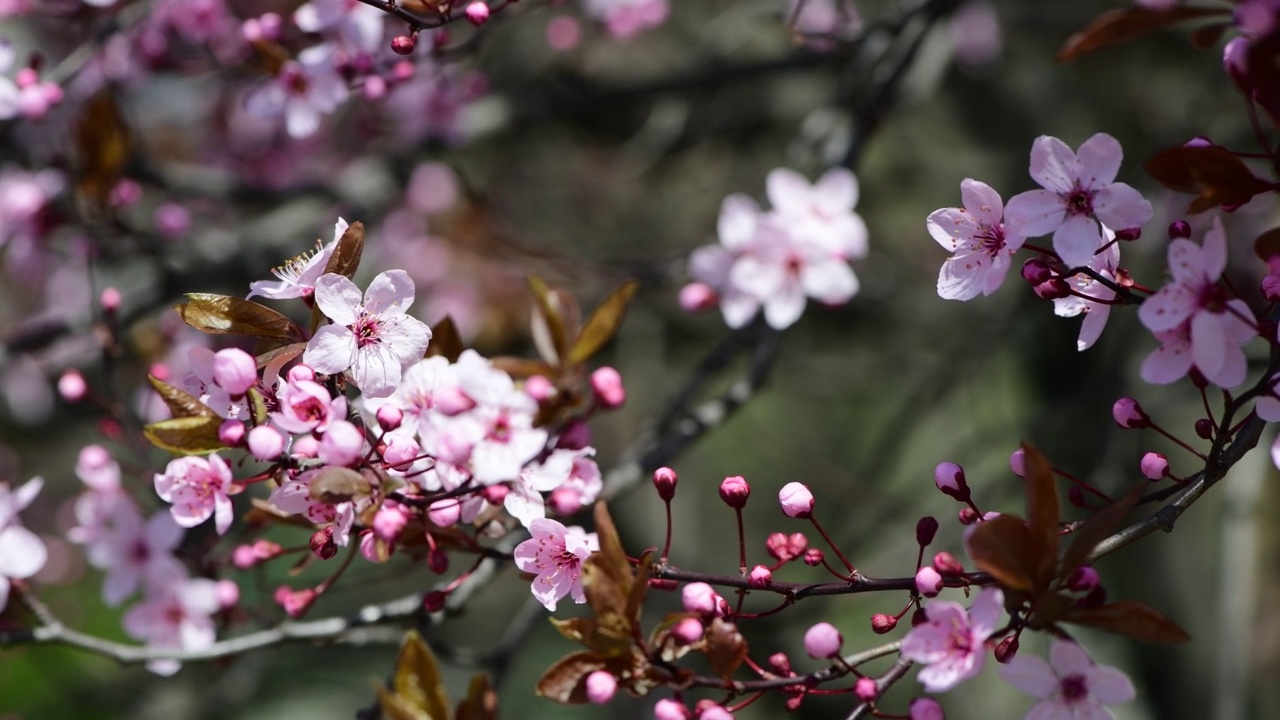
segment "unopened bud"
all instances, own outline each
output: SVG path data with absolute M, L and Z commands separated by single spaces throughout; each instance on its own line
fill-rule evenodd
M 959 510 L 957 514 L 958 522 L 963 525 L 971 525 L 978 520 L 978 515 L 972 508 L 964 507 Z
M 686 645 L 690 645 L 697 642 L 703 637 L 704 629 L 702 622 L 695 618 L 688 617 L 676 623 L 672 628 L 671 635 L 679 644 Z
M 687 312 L 700 312 L 715 307 L 719 301 L 719 297 L 715 290 L 705 283 L 695 282 L 684 286 L 680 291 L 678 297 L 678 305 Z
M 508 486 L 499 484 L 497 485 L 490 485 L 483 488 L 481 494 L 488 503 L 495 505 L 502 505 L 510 490 Z
M 84 398 L 87 392 L 87 384 L 80 372 L 74 369 L 68 369 L 60 375 L 57 385 L 59 396 L 68 403 L 75 403 Z
M 879 691 L 875 679 L 868 677 L 863 677 L 858 679 L 855 685 L 855 694 L 862 702 L 870 702 L 876 699 Z
M 778 674 L 784 676 L 789 676 L 793 672 L 791 664 L 787 655 L 782 652 L 777 652 L 769 656 L 768 661 L 771 668 Z
M 486 22 L 490 15 L 490 10 L 486 3 L 479 0 L 477 0 L 468 4 L 465 9 L 465 14 L 469 22 L 475 26 L 479 26 Z
M 1096 570 L 1090 566 L 1086 565 L 1078 568 L 1069 576 L 1066 584 L 1070 590 L 1080 592 L 1088 592 L 1099 586 L 1100 577 Z
M 963 566 L 954 556 L 947 552 L 943 551 L 936 554 L 933 559 L 932 565 L 940 574 L 953 576 L 963 574 L 964 570 Z
M 574 420 L 569 423 L 561 433 L 555 446 L 561 449 L 578 450 L 589 446 L 592 441 L 592 432 L 587 424 L 579 420 Z
M 918 520 L 916 528 L 916 541 L 919 546 L 925 547 L 931 544 L 939 527 L 938 521 L 933 516 L 925 516 Z
M 1171 223 L 1168 228 L 1168 235 L 1171 240 L 1178 239 L 1190 238 L 1191 234 L 1191 228 L 1188 222 L 1184 220 L 1178 220 Z
M 328 560 L 335 556 L 338 551 L 338 549 L 332 537 L 332 527 L 327 527 L 314 533 L 310 540 L 310 548 L 314 555 L 323 560 Z
M 776 560 L 781 561 L 786 561 L 791 559 L 795 556 L 790 550 L 790 544 L 786 535 L 780 532 L 774 532 L 767 537 L 765 543 L 767 553 Z
M 913 611 L 910 622 L 913 628 L 928 622 L 928 619 L 922 607 L 918 607 Z
M 750 486 L 742 476 L 729 476 L 724 479 L 719 488 L 719 493 L 722 500 L 732 508 L 739 509 L 745 507 L 750 493 Z
M 1019 477 L 1025 478 L 1026 474 L 1025 465 L 1025 451 L 1022 447 L 1011 453 L 1009 461 L 1011 471 Z
M 1214 429 L 1213 422 L 1207 418 L 1201 418 L 1195 422 L 1194 426 L 1197 436 L 1203 439 L 1209 439 L 1213 437 Z
M 960 502 L 967 502 L 970 498 L 970 491 L 967 485 L 963 469 L 957 463 L 943 462 L 938 465 L 935 470 L 935 483 L 939 490 L 946 495 Z
M 1141 227 L 1133 227 L 1119 230 L 1115 232 L 1115 238 L 1120 241 L 1130 242 L 1140 239 L 1141 235 Z
M 806 651 L 812 658 L 819 659 L 831 658 L 839 654 L 843 641 L 841 633 L 832 625 L 826 622 L 821 622 L 814 625 L 807 630 L 804 637 L 804 644 Z
M 593 371 L 590 381 L 593 392 L 601 407 L 612 409 L 619 407 L 625 402 L 626 394 L 621 376 L 616 369 L 606 366 Z
M 99 302 L 102 308 L 105 313 L 113 313 L 119 310 L 122 300 L 121 292 L 116 287 L 107 287 L 100 293 Z
M 244 440 L 246 433 L 245 424 L 239 420 L 225 420 L 219 427 L 218 434 L 220 443 L 228 447 L 238 447 Z
M 871 620 L 871 626 L 873 631 L 877 634 L 884 634 L 892 631 L 896 626 L 898 621 L 896 617 L 887 614 L 879 613 L 874 615 Z
M 748 579 L 752 587 L 761 588 L 766 588 L 771 584 L 772 578 L 772 572 L 767 566 L 761 565 L 757 565 L 749 572 Z
M 394 405 L 387 403 L 378 408 L 376 415 L 376 419 L 380 428 L 385 432 L 389 432 L 399 428 L 403 420 L 403 411 Z
M 436 574 L 442 574 L 448 571 L 449 563 L 448 554 L 438 548 L 435 548 L 428 552 L 427 559 L 427 563 L 430 570 Z
M 1053 278 L 1033 287 L 1036 296 L 1046 300 L 1055 300 L 1065 298 L 1071 295 L 1070 285 L 1064 280 L 1060 278 Z
M 943 579 L 937 570 L 932 567 L 927 565 L 920 568 L 915 575 L 915 584 L 918 592 L 926 597 L 934 597 L 939 594 L 944 585 Z
M 1142 458 L 1140 462 L 1140 468 L 1143 475 L 1151 481 L 1159 481 L 1169 475 L 1169 464 L 1167 458 L 1162 454 L 1154 452 L 1147 452 Z
M 447 598 L 446 594 L 440 591 L 429 591 L 424 597 L 423 602 L 423 606 L 426 611 L 430 613 L 438 612 L 444 608 Z
M 401 35 L 392 39 L 391 44 L 391 49 L 396 53 L 402 55 L 408 55 L 414 52 L 416 45 L 416 40 L 415 36 L 409 35 Z
M 1067 497 L 1068 501 L 1072 506 L 1082 508 L 1086 507 L 1085 497 L 1082 489 L 1077 486 L 1070 486 L 1067 491 Z
M 1150 427 L 1150 419 L 1135 399 L 1128 397 L 1123 397 L 1114 402 L 1112 410 L 1113 419 L 1119 427 L 1126 429 L 1138 429 Z
M 669 501 L 673 499 L 678 478 L 676 472 L 668 467 L 661 467 L 653 472 L 653 483 L 660 498 L 665 501 Z
M 1042 255 L 1038 255 L 1027 260 L 1024 264 L 1021 271 L 1022 276 L 1027 282 L 1033 286 L 1038 286 L 1052 278 L 1053 274 L 1052 261 Z
M 824 560 L 824 554 L 822 550 L 817 548 L 810 548 L 804 552 L 803 562 L 807 565 L 813 567 L 822 564 Z
M 815 500 L 810 490 L 804 484 L 797 482 L 790 482 L 783 486 L 779 493 L 779 501 L 782 511 L 789 517 L 801 519 L 807 519 L 811 517 L 813 508 L 815 504 Z
M 1019 648 L 1019 643 L 1017 635 L 1013 635 L 999 642 L 995 650 L 995 658 L 999 663 L 1006 664 L 1014 658 Z

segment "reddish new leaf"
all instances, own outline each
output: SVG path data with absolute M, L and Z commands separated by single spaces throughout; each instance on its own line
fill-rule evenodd
M 454 321 L 447 315 L 432 326 L 432 336 L 426 352 L 426 357 L 442 356 L 451 362 L 456 362 L 465 347 Z
M 1024 444 L 1026 506 L 1029 529 L 1029 541 L 1022 551 L 1033 581 L 1033 589 L 1037 594 L 1047 590 L 1053 579 L 1053 572 L 1058 562 L 1060 509 L 1054 473 L 1046 457 L 1036 449 Z
M 1035 584 L 1035 562 L 1028 553 L 1028 548 L 1034 544 L 1031 533 L 1024 521 L 1012 516 L 1004 515 L 981 522 L 973 529 L 966 542 L 967 551 L 979 569 L 992 575 L 1000 585 L 1016 590 L 1032 591 Z
M 416 631 L 408 631 L 396 662 L 390 689 L 378 686 L 379 704 L 384 713 L 396 720 L 447 720 L 450 716 L 450 706 L 438 664 L 432 651 Z
M 108 88 L 100 91 L 84 103 L 75 124 L 75 136 L 77 186 L 83 197 L 96 208 L 104 208 L 108 196 L 121 176 L 131 151 L 132 140 L 129 128 L 119 109 L 113 90 Z
M 174 307 L 186 324 L 208 334 L 233 334 L 276 339 L 286 342 L 304 342 L 306 338 L 297 326 L 285 316 L 258 303 L 229 296 L 204 293 L 192 293 L 187 295 L 188 301 Z
M 721 618 L 716 618 L 706 629 L 704 636 L 705 650 L 710 667 L 716 675 L 727 680 L 731 679 L 748 654 L 748 644 L 739 631 L 736 625 Z
M 581 651 L 567 656 L 556 663 L 543 674 L 536 687 L 536 693 L 540 696 L 565 704 L 581 704 L 587 702 L 585 691 L 585 678 L 592 672 L 606 668 L 606 659 L 588 651 Z
M 480 673 L 473 676 L 469 686 L 467 696 L 459 703 L 453 720 L 498 720 L 498 696 L 492 687 L 486 674 Z
M 1085 626 L 1128 637 L 1144 642 L 1165 644 L 1187 642 L 1191 638 L 1180 626 L 1150 606 L 1136 601 L 1118 601 L 1099 608 L 1079 609 L 1070 611 L 1062 617 L 1062 621 Z
M 154 445 L 171 453 L 181 455 L 197 455 L 210 453 L 226 448 L 219 438 L 218 431 L 223 419 L 216 416 L 194 416 L 173 418 L 146 425 L 143 429 L 144 436 Z
M 1249 201 L 1254 195 L 1274 189 L 1272 184 L 1255 176 L 1240 158 L 1220 146 L 1176 147 L 1160 151 L 1145 164 L 1146 171 L 1163 186 L 1176 191 L 1196 195 L 1188 207 L 1189 213 L 1198 213 L 1220 205 L 1235 206 Z
M 354 276 L 359 266 L 364 246 L 365 234 L 364 225 L 360 222 L 350 223 L 338 241 L 331 256 L 325 266 L 323 273 L 327 274 L 332 273 L 342 275 L 350 279 Z
M 1100 511 L 1073 534 L 1072 540 L 1063 557 L 1059 578 L 1066 579 L 1078 568 L 1087 562 L 1093 549 L 1116 530 L 1131 511 L 1141 497 L 1145 488 L 1145 484 L 1138 484 L 1122 498 Z
M 1201 18 L 1228 15 L 1230 10 L 1212 8 L 1177 7 L 1166 10 L 1153 10 L 1142 8 L 1130 8 L 1111 10 L 1100 15 L 1084 29 L 1070 37 L 1058 53 L 1057 60 L 1061 62 L 1072 60 L 1084 54 L 1112 45 L 1128 41 L 1186 21 Z
M 199 399 L 187 392 L 149 374 L 147 379 L 175 418 L 198 417 L 214 418 L 218 417 L 216 412 L 203 403 Z
M 505 356 L 491 358 L 492 366 L 506 373 L 515 379 L 527 378 L 534 375 L 553 376 L 557 374 L 556 369 L 546 362 Z
M 356 498 L 367 496 L 371 493 L 371 487 L 368 480 L 360 473 L 352 469 L 338 466 L 328 466 L 316 472 L 309 482 L 309 491 L 311 498 L 329 504 L 334 504 L 350 501 Z
M 638 282 L 628 281 L 611 293 L 593 312 L 584 325 L 569 351 L 565 364 L 572 365 L 584 362 L 590 358 L 604 346 L 615 335 L 623 320 L 630 303 L 638 287 Z
M 530 275 L 527 280 L 535 296 L 535 310 L 531 327 L 536 343 L 543 358 L 550 363 L 561 364 L 566 355 L 570 334 L 566 326 L 566 321 L 561 312 L 563 305 L 538 276 Z

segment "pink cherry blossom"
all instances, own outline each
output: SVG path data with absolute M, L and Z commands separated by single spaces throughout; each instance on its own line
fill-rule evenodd
M 954 255 L 942 265 L 937 284 L 939 297 L 964 301 L 981 295 L 990 295 L 1001 285 L 1012 263 L 1012 256 L 1024 243 L 1025 237 L 1007 231 L 1002 220 L 1004 209 L 1000 195 L 985 183 L 967 178 L 961 184 L 962 208 L 946 208 L 935 211 L 927 218 L 927 227 L 931 236 Z
M 283 431 L 295 434 L 314 432 L 324 432 L 332 421 L 343 419 L 347 414 L 347 402 L 344 396 L 333 398 L 326 387 L 311 380 L 291 379 L 280 379 L 277 388 L 278 412 L 273 412 L 270 416 L 273 423 Z
M 1120 144 L 1110 135 L 1099 133 L 1086 140 L 1074 154 L 1060 139 L 1047 136 L 1036 138 L 1031 153 L 1030 175 L 1045 189 L 1028 191 L 1011 198 L 1005 209 L 1006 231 L 1027 237 L 1036 237 L 1052 233 L 1054 250 L 1068 266 L 1085 266 L 1103 242 L 1098 223 L 1118 230 L 1138 228 L 1152 218 L 1152 205 L 1128 184 L 1115 182 L 1123 154 Z
M 160 584 L 149 588 L 146 598 L 126 612 L 123 619 L 124 629 L 131 635 L 146 642 L 148 646 L 158 649 L 192 652 L 209 647 L 216 641 L 216 628 L 212 617 L 221 607 L 217 581 L 203 578 L 185 578 L 179 581 Z M 179 664 L 175 661 L 155 661 L 147 667 L 158 674 L 167 675 L 177 671 Z
M 1055 314 L 1062 318 L 1084 314 L 1077 343 L 1077 351 L 1084 351 L 1093 345 L 1100 336 L 1109 318 L 1111 307 L 1110 301 L 1116 297 L 1116 292 L 1106 285 L 1083 273 L 1078 273 L 1066 280 L 1069 287 L 1080 295 L 1072 295 L 1054 300 Z M 1119 245 L 1111 242 L 1107 249 L 1092 256 L 1086 265 L 1100 276 L 1113 282 L 1117 280 L 1117 272 L 1119 260 Z M 1103 225 L 1103 237 L 1108 242 L 1114 239 L 1114 233 Z M 1096 298 L 1097 302 L 1085 299 L 1085 297 Z
M 309 137 L 318 131 L 323 117 L 336 111 L 349 95 L 347 84 L 336 68 L 336 46 L 328 43 L 306 48 L 298 54 L 297 59 L 285 62 L 274 80 L 251 91 L 245 98 L 245 107 L 249 114 L 262 119 L 284 118 L 286 130 L 290 138 L 299 139 Z
M 300 6 L 294 13 L 293 18 L 299 29 L 309 33 L 322 33 L 345 42 L 358 51 L 369 53 L 376 52 L 382 39 L 385 15 L 375 7 L 350 0 L 312 0 Z
M 982 590 L 968 611 L 953 601 L 932 600 L 925 607 L 926 622 L 913 628 L 904 639 L 901 654 L 903 658 L 927 665 L 919 673 L 918 679 L 929 692 L 943 692 L 977 675 L 982 669 L 987 651 L 983 645 L 996 629 L 1003 606 L 1003 593 L 997 588 L 988 587 Z
M 1021 652 L 1008 663 L 997 667 L 998 676 L 1015 687 L 1040 699 L 1026 717 L 1034 720 L 1062 718 L 1086 718 L 1090 720 L 1110 720 L 1115 717 L 1106 706 L 1128 702 L 1135 697 L 1134 688 L 1126 675 L 1115 668 L 1096 665 L 1079 644 L 1055 638 L 1050 647 L 1048 664 L 1039 657 Z
M 503 501 L 506 511 L 527 527 L 535 519 L 545 517 L 545 503 L 543 494 L 568 487 L 578 494 L 578 506 L 593 502 L 602 484 L 598 466 L 588 457 L 596 452 L 591 447 L 578 450 L 557 449 L 540 464 L 524 468 L 517 481 L 513 482 Z
M 199 399 L 203 403 L 223 418 L 232 419 L 242 419 L 248 415 L 248 406 L 243 397 L 235 399 L 215 381 L 216 352 L 206 347 L 193 347 L 188 351 L 187 359 L 192 371 L 181 379 L 179 386 Z
M 856 176 L 846 168 L 838 167 L 827 171 L 812 185 L 800 174 L 790 169 L 778 168 L 770 172 L 766 179 L 767 196 L 773 207 L 773 216 L 794 236 L 845 259 L 864 259 L 869 252 L 868 231 L 864 221 L 853 209 L 859 198 L 859 186 Z
M 165 584 L 185 576 L 185 570 L 171 552 L 182 540 L 184 532 L 169 513 L 160 512 L 153 515 L 145 524 L 137 513 L 130 516 L 131 520 L 122 523 L 112 535 L 104 540 L 103 546 L 107 554 L 106 563 L 97 566 L 107 571 L 102 591 L 104 601 L 111 606 L 118 605 L 139 588 Z
M 316 282 L 315 299 L 318 308 L 334 323 L 320 328 L 308 343 L 302 360 L 316 372 L 332 375 L 348 370 L 355 385 L 367 396 L 383 397 L 392 393 L 401 380 L 403 368 L 421 359 L 431 338 L 431 330 L 423 323 L 405 313 L 414 300 L 414 283 L 403 270 L 390 270 L 376 276 L 362 298 L 359 289 L 346 277 L 335 274 L 324 275 Z
M 1211 382 L 1227 389 L 1243 382 L 1247 368 L 1241 345 L 1257 335 L 1252 313 L 1241 299 L 1231 299 L 1219 281 L 1227 262 L 1227 247 L 1225 231 L 1219 218 L 1215 217 L 1201 247 L 1181 237 L 1169 245 L 1168 258 L 1172 280 L 1139 307 L 1139 319 L 1162 343 L 1161 347 L 1144 361 L 1140 372 L 1145 381 L 1160 384 L 1171 382 L 1185 375 L 1193 364 Z
M 21 525 L 18 513 L 30 505 L 43 486 L 43 478 L 35 477 L 12 492 L 7 483 L 0 483 L 0 611 L 7 605 L 12 580 L 30 578 L 43 568 L 48 557 L 48 552 L 42 540 L 32 532 Z
M 519 570 L 537 575 L 530 586 L 534 597 L 550 611 L 554 611 L 559 600 L 568 595 L 579 605 L 586 600 L 581 580 L 581 565 L 591 554 L 599 550 L 598 536 L 594 533 L 586 533 L 579 527 L 568 528 L 554 520 L 539 517 L 528 524 L 532 538 L 519 544 L 514 551 L 514 560 Z
M 250 283 L 250 292 L 245 298 L 252 298 L 256 295 L 271 299 L 287 299 L 311 296 L 314 290 L 315 282 L 322 274 L 335 248 L 338 241 L 348 228 L 348 223 L 340 217 L 335 225 L 333 238 L 328 244 L 317 241 L 313 249 L 293 258 L 271 271 L 279 279 L 275 281 L 255 281 Z
M 225 534 L 233 519 L 233 509 L 229 495 L 233 479 L 232 472 L 224 460 L 215 453 L 205 457 L 190 456 L 173 459 L 169 462 L 164 473 L 155 474 L 154 481 L 156 490 L 161 499 L 172 504 L 170 511 L 178 525 L 188 528 L 198 525 L 215 516 L 215 526 L 219 534 Z
M 351 502 L 343 502 L 335 504 L 327 504 L 311 497 L 310 482 L 322 470 L 318 469 L 301 473 L 297 478 L 285 481 L 282 485 L 272 492 L 268 499 L 269 504 L 286 513 L 302 515 L 318 526 L 332 526 L 332 538 L 337 545 L 345 547 L 348 543 L 355 516 L 355 505 Z

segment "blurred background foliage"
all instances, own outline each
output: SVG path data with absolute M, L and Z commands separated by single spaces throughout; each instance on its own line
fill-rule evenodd
M 599 462 L 607 470 L 664 408 L 691 368 L 728 333 L 717 313 L 690 317 L 674 303 L 689 250 L 713 240 L 719 204 L 732 191 L 762 197 L 768 170 L 787 165 L 814 177 L 841 158 L 876 40 L 827 53 L 796 48 L 778 4 L 765 0 L 674 2 L 667 25 L 626 44 L 590 31 L 573 51 L 554 52 L 543 37 L 549 20 L 574 8 L 529 2 L 492 25 L 458 74 L 483 73 L 489 91 L 465 110 L 466 143 L 398 140 L 395 116 L 353 103 L 278 186 L 236 184 L 233 174 L 204 162 L 219 137 L 191 134 L 225 98 L 207 74 L 123 89 L 119 100 L 150 182 L 137 218 L 91 226 L 107 241 L 92 270 L 68 252 L 65 271 L 32 285 L 8 276 L 0 287 L 0 330 L 12 338 L 38 313 L 83 311 L 102 286 L 125 291 L 131 353 L 110 371 L 123 394 L 180 338 L 166 309 L 184 290 L 242 294 L 274 264 L 310 245 L 340 215 L 372 228 L 364 279 L 385 266 L 405 266 L 419 279 L 418 312 L 429 323 L 449 312 L 482 352 L 531 355 L 525 274 L 536 273 L 590 305 L 627 277 L 643 286 L 617 341 L 599 359 L 620 369 L 630 393 L 625 408 L 594 423 Z M 1133 394 L 1157 420 L 1187 438 L 1202 409 L 1189 383 L 1162 389 L 1141 384 L 1136 367 L 1156 344 L 1128 309 L 1115 312 L 1099 344 L 1085 353 L 1074 351 L 1079 319 L 1060 319 L 1015 276 L 994 296 L 962 304 L 939 300 L 933 286 L 945 254 L 925 233 L 924 219 L 934 208 L 958 205 L 961 179 L 980 178 L 1008 197 L 1035 186 L 1026 173 L 1032 139 L 1046 133 L 1075 146 L 1097 131 L 1113 134 L 1126 148 L 1121 178 L 1146 193 L 1158 210 L 1141 241 L 1124 245 L 1122 261 L 1144 285 L 1160 285 L 1168 224 L 1187 202 L 1158 189 L 1140 170 L 1152 152 L 1204 133 L 1230 148 L 1252 144 L 1241 102 L 1221 71 L 1218 50 L 1194 51 L 1183 33 L 1169 32 L 1059 66 L 1053 56 L 1066 38 L 1115 2 L 1002 1 L 992 3 L 998 36 L 942 21 L 929 33 L 856 164 L 873 253 L 855 266 L 864 289 L 846 308 L 814 308 L 781 338 L 770 381 L 746 407 L 671 463 L 679 473 L 673 564 L 732 575 L 737 565 L 731 513 L 715 494 L 722 476 L 744 474 L 754 489 L 747 511 L 751 560 L 762 560 L 767 532 L 807 530 L 779 514 L 773 497 L 786 481 L 806 481 L 817 495 L 817 513 L 862 572 L 879 578 L 912 574 L 915 520 L 929 513 L 943 520 L 936 546 L 963 558 L 955 503 L 933 490 L 932 469 L 943 459 L 963 464 L 982 508 L 1020 512 L 1019 480 L 1008 471 L 1007 458 L 1023 439 L 1043 449 L 1057 466 L 1115 493 L 1140 481 L 1137 461 L 1147 449 L 1164 451 L 1178 475 L 1198 469 L 1192 458 L 1151 433 L 1117 430 L 1108 413 L 1115 398 Z M 1132 673 L 1139 700 L 1116 710 L 1121 718 L 1275 717 L 1280 711 L 1273 678 L 1280 669 L 1280 622 L 1269 611 L 1278 596 L 1275 471 L 1258 450 L 1166 535 L 1153 536 L 1101 563 L 1109 596 L 1147 601 L 1188 628 L 1192 644 L 1148 648 L 1102 635 L 1081 633 L 1094 657 Z M 0 653 L 0 719 L 346 718 L 373 703 L 373 685 L 391 672 L 395 646 L 313 647 L 295 645 L 188 668 L 167 680 L 68 648 L 28 647 Z M 101 439 L 96 410 L 54 402 L 44 378 L 77 364 L 97 389 L 108 385 L 90 339 L 71 334 L 51 345 L 5 357 L 2 473 L 10 483 L 41 473 L 48 487 L 27 518 L 55 551 L 38 587 L 55 612 L 70 626 L 123 641 L 119 612 L 101 604 L 96 575 L 65 540 L 77 448 Z M 843 630 L 846 651 L 885 641 L 869 632 L 872 613 L 899 611 L 904 594 L 875 594 L 811 600 L 767 620 L 743 623 L 757 660 L 785 650 L 800 673 L 809 668 L 799 637 L 820 618 Z M 620 698 L 607 708 L 564 708 L 532 696 L 534 681 L 551 662 L 574 649 L 540 617 L 499 680 L 505 718 L 649 718 L 651 701 Z M 484 650 L 530 605 L 526 584 L 510 571 L 429 638 L 446 662 L 455 699 L 466 685 L 466 648 Z M 317 618 L 429 587 L 435 576 L 395 556 L 386 568 L 361 563 L 311 611 Z M 460 198 L 399 241 L 387 242 L 415 167 L 440 162 L 457 174 Z M 988 671 L 942 698 L 950 718 L 1020 717 L 1031 703 Z M 643 485 L 610 507 L 632 551 L 662 543 L 662 503 Z M 1233 283 L 1255 288 L 1262 271 L 1248 244 L 1274 217 L 1266 200 L 1230 216 Z M 175 241 L 148 234 L 144 213 L 164 200 L 181 202 L 192 214 L 191 230 Z M 271 614 L 270 590 L 286 578 L 274 573 L 241 575 L 245 605 Z M 796 718 L 844 717 L 849 700 L 809 697 Z M 57 27 L 15 23 L 12 34 L 34 46 L 59 47 Z M 147 487 L 161 457 L 153 452 L 125 460 L 139 487 Z M 920 688 L 910 675 L 883 700 L 885 710 L 903 710 Z M 770 696 L 737 715 L 744 720 L 782 716 L 781 698 Z M 31 151 L 17 131 L 1 134 L 0 161 Z M 868 26 L 893 6 L 864 0 L 857 7 Z M 676 608 L 678 597 L 655 592 L 651 618 Z M 57 163 L 67 150 L 48 140 L 42 156 Z M 281 544 L 305 543 L 304 534 L 277 529 Z M 779 573 L 786 581 L 816 578 L 801 567 Z M 1043 653 L 1043 644 L 1025 640 L 1022 651 Z

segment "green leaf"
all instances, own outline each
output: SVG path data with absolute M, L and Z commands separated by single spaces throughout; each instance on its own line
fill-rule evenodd
M 582 328 L 568 354 L 565 364 L 572 365 L 584 362 L 593 356 L 613 338 L 622 322 L 632 299 L 638 287 L 638 282 L 628 281 L 614 291 L 595 309 Z
M 287 342 L 301 342 L 306 340 L 300 328 L 283 315 L 258 303 L 229 296 L 204 293 L 190 293 L 187 301 L 174 307 L 187 324 L 207 334 L 229 334 L 278 339 Z
M 154 445 L 169 452 L 180 455 L 208 454 L 225 448 L 218 436 L 218 430 L 222 423 L 222 419 L 216 416 L 197 416 L 172 418 L 147 425 L 143 428 L 144 436 Z
M 199 399 L 183 390 L 169 384 L 150 374 L 147 379 L 175 418 L 198 417 L 206 417 L 213 418 L 218 417 L 216 412 L 203 403 Z

